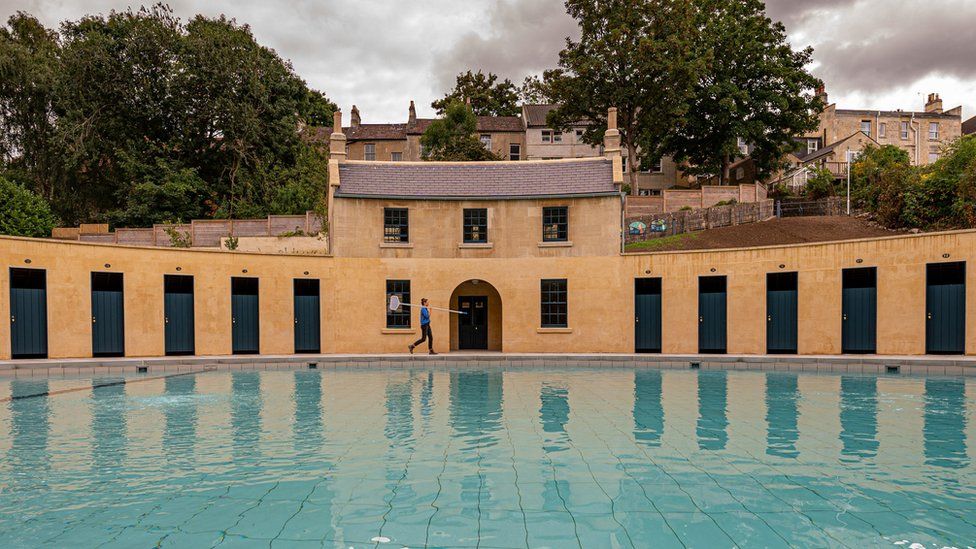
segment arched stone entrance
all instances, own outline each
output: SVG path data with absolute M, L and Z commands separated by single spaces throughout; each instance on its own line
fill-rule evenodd
M 467 315 L 453 315 L 450 333 L 450 350 L 455 351 L 502 351 L 503 340 L 502 327 L 502 302 L 498 292 L 489 282 L 476 279 L 463 282 L 453 290 L 450 302 L 451 309 L 466 311 Z

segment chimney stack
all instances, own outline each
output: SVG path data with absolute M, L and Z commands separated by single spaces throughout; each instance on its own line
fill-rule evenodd
M 943 114 L 943 103 L 938 93 L 932 93 L 928 95 L 928 99 L 925 105 L 925 112 L 930 113 L 934 113 Z
M 617 125 L 617 110 L 614 106 L 608 109 L 608 120 L 607 127 L 604 138 L 604 151 L 605 155 L 612 163 L 613 184 L 618 190 L 622 187 L 624 180 L 622 161 L 621 140 L 620 134 Z
M 816 92 L 816 97 L 822 100 L 825 106 L 829 104 L 827 92 L 825 90 L 825 86 L 822 84 L 817 87 Z
M 334 114 L 333 121 L 333 131 L 330 137 L 329 151 L 330 153 L 330 159 L 341 161 L 345 160 L 346 156 L 346 137 L 342 130 L 342 118 L 341 111 L 337 110 Z
M 360 113 L 356 105 L 353 105 L 351 112 L 351 127 L 359 127 L 361 123 Z
M 410 100 L 409 111 L 408 124 L 412 125 L 416 124 L 417 119 L 415 106 L 413 100 Z

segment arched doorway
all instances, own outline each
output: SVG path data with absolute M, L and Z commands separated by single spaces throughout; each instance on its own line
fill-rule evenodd
M 452 309 L 464 311 L 465 315 L 453 315 L 450 334 L 450 347 L 452 351 L 502 351 L 502 303 L 498 291 L 489 283 L 483 280 L 474 279 L 463 282 L 453 290 L 450 303 Z

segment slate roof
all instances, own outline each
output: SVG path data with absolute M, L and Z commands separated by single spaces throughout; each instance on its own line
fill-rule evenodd
M 407 133 L 407 124 L 362 124 L 355 127 L 344 127 L 342 132 L 346 135 L 347 141 L 380 140 L 405 140 Z M 332 127 L 308 127 L 305 132 L 315 141 L 328 142 L 332 131 Z
M 962 134 L 965 135 L 976 133 L 976 115 L 962 124 Z
M 478 132 L 516 132 L 520 133 L 524 131 L 521 117 L 515 116 L 478 116 L 477 129 Z M 435 119 L 425 119 L 421 118 L 412 123 L 408 123 L 406 130 L 407 135 L 421 135 Z
M 837 141 L 810 153 L 796 157 L 802 163 L 807 163 L 830 153 L 841 144 L 860 134 L 866 137 L 876 144 L 878 142 L 860 130 L 847 137 Z
M 546 120 L 548 113 L 557 108 L 557 104 L 536 104 L 534 105 L 528 104 L 523 106 L 523 111 L 525 118 L 526 127 L 539 127 L 544 128 L 548 127 Z M 575 126 L 588 126 L 587 122 L 580 120 L 572 124 Z
M 344 162 L 339 165 L 340 183 L 336 197 L 372 198 L 497 200 L 557 196 L 563 197 L 582 196 L 619 195 L 612 182 L 612 163 L 603 158 L 562 161 L 476 162 Z

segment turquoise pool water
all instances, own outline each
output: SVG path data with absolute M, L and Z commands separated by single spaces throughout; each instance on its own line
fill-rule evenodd
M 353 370 L 212 372 L 157 379 L 130 377 L 125 383 L 90 389 L 92 379 L 0 380 L 0 449 L 0 547 L 482 547 L 486 548 L 563 547 L 967 547 L 976 545 L 976 379 L 845 376 L 780 373 L 655 370 Z

